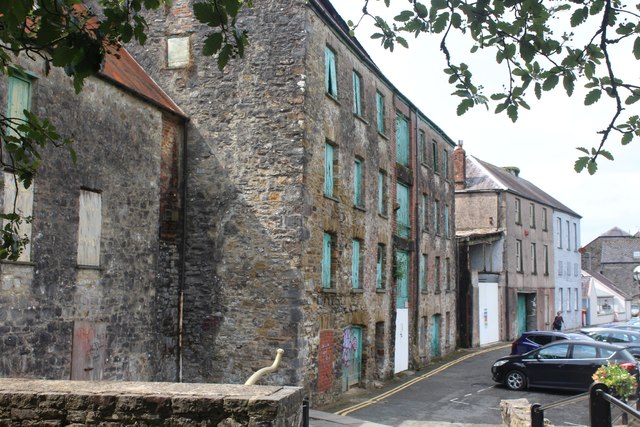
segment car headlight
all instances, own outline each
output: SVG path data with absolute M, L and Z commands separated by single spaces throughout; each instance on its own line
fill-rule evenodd
M 496 361 L 493 365 L 494 367 L 498 367 L 503 365 L 507 363 L 507 360 L 500 360 Z

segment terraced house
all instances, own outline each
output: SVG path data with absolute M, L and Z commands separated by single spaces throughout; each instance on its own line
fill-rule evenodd
M 454 145 L 448 136 L 425 116 L 383 76 L 327 0 L 270 0 L 257 3 L 240 18 L 251 27 L 251 44 L 244 59 L 232 62 L 222 73 L 217 70 L 215 61 L 200 54 L 205 30 L 190 13 L 190 1 L 178 0 L 169 9 L 149 17 L 151 36 L 143 48 L 133 48 L 134 55 L 189 116 L 186 158 L 186 210 L 184 240 L 179 377 L 185 381 L 241 382 L 256 369 L 269 363 L 278 347 L 284 348 L 283 368 L 266 380 L 273 383 L 305 386 L 314 401 L 329 400 L 353 386 L 368 386 L 399 371 L 418 367 L 454 349 L 456 340 L 455 299 L 454 203 L 450 158 Z

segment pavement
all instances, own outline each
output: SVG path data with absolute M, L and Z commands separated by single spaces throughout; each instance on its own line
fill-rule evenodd
M 340 401 L 329 406 L 314 409 L 310 409 L 310 427 L 338 427 L 342 426 L 357 427 L 395 427 L 346 416 L 338 415 L 339 412 L 365 401 L 386 393 L 395 388 L 415 379 L 419 376 L 449 363 L 471 354 L 506 346 L 511 343 L 500 342 L 495 344 L 478 348 L 459 349 L 452 353 L 433 362 L 421 371 L 406 371 L 398 374 L 377 389 L 369 389 L 355 388 L 342 395 Z M 420 421 L 421 422 L 407 421 L 396 427 L 496 427 L 489 424 L 473 424 L 438 422 Z

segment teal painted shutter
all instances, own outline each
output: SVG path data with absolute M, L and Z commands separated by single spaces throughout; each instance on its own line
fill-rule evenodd
M 325 47 L 325 89 L 327 93 L 333 96 L 337 96 L 336 66 L 335 61 L 335 54 L 329 47 Z
M 425 283 L 425 261 L 426 255 L 422 254 L 420 262 L 420 270 L 419 277 L 420 285 L 420 289 L 423 290 L 426 288 Z
M 379 180 L 378 203 L 378 212 L 383 215 L 386 215 L 386 204 L 384 190 L 385 192 L 385 175 L 383 172 L 379 172 Z
M 359 276 L 360 266 L 360 241 L 356 239 L 352 239 L 352 287 L 355 289 L 360 288 L 360 280 Z
M 438 314 L 434 314 L 432 317 L 432 325 L 431 348 L 431 356 L 436 357 L 440 355 L 440 330 L 441 316 Z
M 421 207 L 421 226 L 423 231 L 427 231 L 427 196 L 426 194 L 422 194 Z
M 434 141 L 432 143 L 432 149 L 433 165 L 433 169 L 435 173 L 438 169 L 438 160 L 437 147 L 437 143 L 438 142 Z
M 26 115 L 24 114 L 24 110 L 30 110 L 31 90 L 31 84 L 29 81 L 15 77 L 9 77 L 9 91 L 8 114 L 10 118 L 26 120 Z M 9 135 L 15 135 L 15 133 L 12 129 L 8 129 L 7 131 Z M 19 125 L 21 123 L 14 123 L 13 126 Z
M 400 114 L 397 114 L 396 123 L 396 162 L 404 166 L 409 166 L 409 134 L 408 123 L 405 117 Z
M 377 127 L 379 132 L 383 134 L 385 133 L 385 124 L 384 120 L 385 116 L 384 103 L 384 98 L 381 93 L 377 92 L 376 95 L 377 120 Z
M 383 246 L 379 244 L 378 247 L 377 257 L 376 272 L 376 286 L 377 290 L 382 288 L 383 265 L 384 248 Z
M 448 153 L 446 149 L 443 152 L 443 175 L 446 179 L 448 176 Z
M 334 170 L 333 166 L 334 160 L 334 148 L 331 144 L 325 143 L 325 170 L 324 193 L 325 195 L 331 197 L 333 196 L 333 174 Z
M 397 278 L 396 282 L 397 290 L 397 308 L 400 309 L 407 308 L 408 304 L 408 286 L 409 264 L 409 254 L 404 251 L 397 251 L 395 255 L 396 257 L 396 272 Z
M 361 83 L 360 76 L 354 71 L 352 75 L 353 77 L 353 91 L 354 101 L 353 110 L 354 114 L 361 116 L 362 115 L 361 94 Z
M 354 189 L 354 198 L 353 202 L 355 206 L 362 206 L 362 194 L 361 190 L 362 182 L 362 160 L 356 159 L 354 163 L 354 183 L 353 181 Z
M 398 236 L 405 238 L 409 238 L 411 229 L 410 223 L 409 194 L 409 188 L 403 184 L 397 183 L 397 201 L 399 205 L 399 209 L 397 211 L 397 218 L 396 216 L 398 231 Z
M 434 204 L 433 219 L 433 224 L 434 234 L 438 235 L 439 231 L 439 202 L 435 200 Z
M 449 207 L 447 206 L 445 206 L 444 216 L 445 216 L 444 222 L 445 232 L 445 237 L 449 238 L 450 236 L 449 216 Z
M 331 288 L 331 257 L 332 237 L 329 233 L 324 233 L 323 240 L 322 265 L 322 288 Z

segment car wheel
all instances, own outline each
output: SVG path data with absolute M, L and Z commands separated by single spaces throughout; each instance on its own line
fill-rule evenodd
M 517 370 L 513 370 L 508 373 L 505 378 L 505 384 L 509 389 L 514 390 L 521 390 L 525 389 L 526 385 L 526 376 L 521 372 Z

